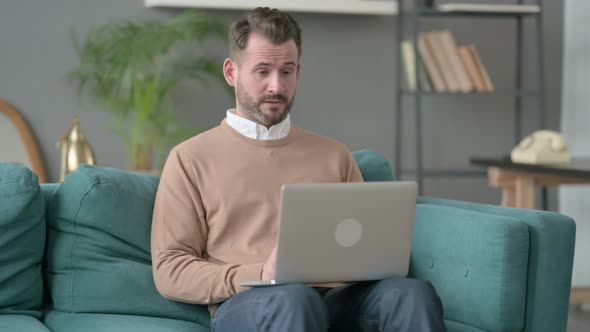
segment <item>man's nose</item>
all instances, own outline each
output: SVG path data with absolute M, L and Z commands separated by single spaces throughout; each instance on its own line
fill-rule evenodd
M 270 77 L 270 81 L 268 87 L 268 92 L 274 94 L 284 93 L 283 92 L 284 86 L 282 81 L 279 75 L 275 74 Z

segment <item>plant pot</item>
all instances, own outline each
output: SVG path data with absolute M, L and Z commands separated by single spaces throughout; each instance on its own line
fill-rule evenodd
M 133 147 L 131 153 L 132 153 L 131 166 L 132 170 L 140 171 L 144 170 L 151 171 L 153 167 L 153 144 L 145 144 L 147 143 L 142 144 L 136 143 Z

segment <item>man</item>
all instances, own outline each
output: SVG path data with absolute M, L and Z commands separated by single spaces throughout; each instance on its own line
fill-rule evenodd
M 230 58 L 225 61 L 223 71 L 228 84 L 236 89 L 236 108 L 227 111 L 227 116 L 219 126 L 183 142 L 172 150 L 164 168 L 155 202 L 152 231 L 152 254 L 155 283 L 160 293 L 166 298 L 191 303 L 208 304 L 212 313 L 212 331 L 325 331 L 332 329 L 375 331 L 444 331 L 441 301 L 428 283 L 404 278 L 393 278 L 377 282 L 366 282 L 329 288 L 295 284 L 246 290 L 239 282 L 274 279 L 280 188 L 285 183 L 312 182 L 343 182 L 362 181 L 362 176 L 351 154 L 343 144 L 292 126 L 289 116 L 300 72 L 301 31 L 293 17 L 274 9 L 257 8 L 232 25 L 230 35 Z

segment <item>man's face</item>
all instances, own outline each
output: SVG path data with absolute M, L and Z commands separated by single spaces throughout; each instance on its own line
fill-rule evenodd
M 237 115 L 243 116 L 268 128 L 283 121 L 289 113 L 293 103 L 300 70 L 298 51 L 295 42 L 291 40 L 279 45 L 275 45 L 259 34 L 251 33 L 248 40 L 246 49 L 239 53 L 236 60 L 227 59 L 224 65 L 224 72 L 226 79 L 231 86 L 235 87 L 237 103 L 236 111 Z

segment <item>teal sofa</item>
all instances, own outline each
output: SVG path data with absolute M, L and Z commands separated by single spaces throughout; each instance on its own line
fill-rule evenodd
M 38 178 L 25 167 L 0 163 L 0 331 L 39 332 L 43 331 L 66 332 L 200 332 L 209 330 L 209 314 L 204 306 L 185 304 L 165 299 L 158 294 L 153 281 L 150 254 L 150 232 L 151 214 L 158 182 L 158 177 L 84 165 L 59 184 L 38 184 Z M 545 332 L 566 331 L 567 316 L 574 247 L 575 224 L 572 219 L 556 213 L 517 209 L 424 197 L 418 197 L 410 271 L 411 277 L 430 281 L 442 299 L 446 324 L 450 332 L 512 331 Z M 390 164 L 375 151 L 363 150 L 354 153 L 366 181 L 393 181 Z

